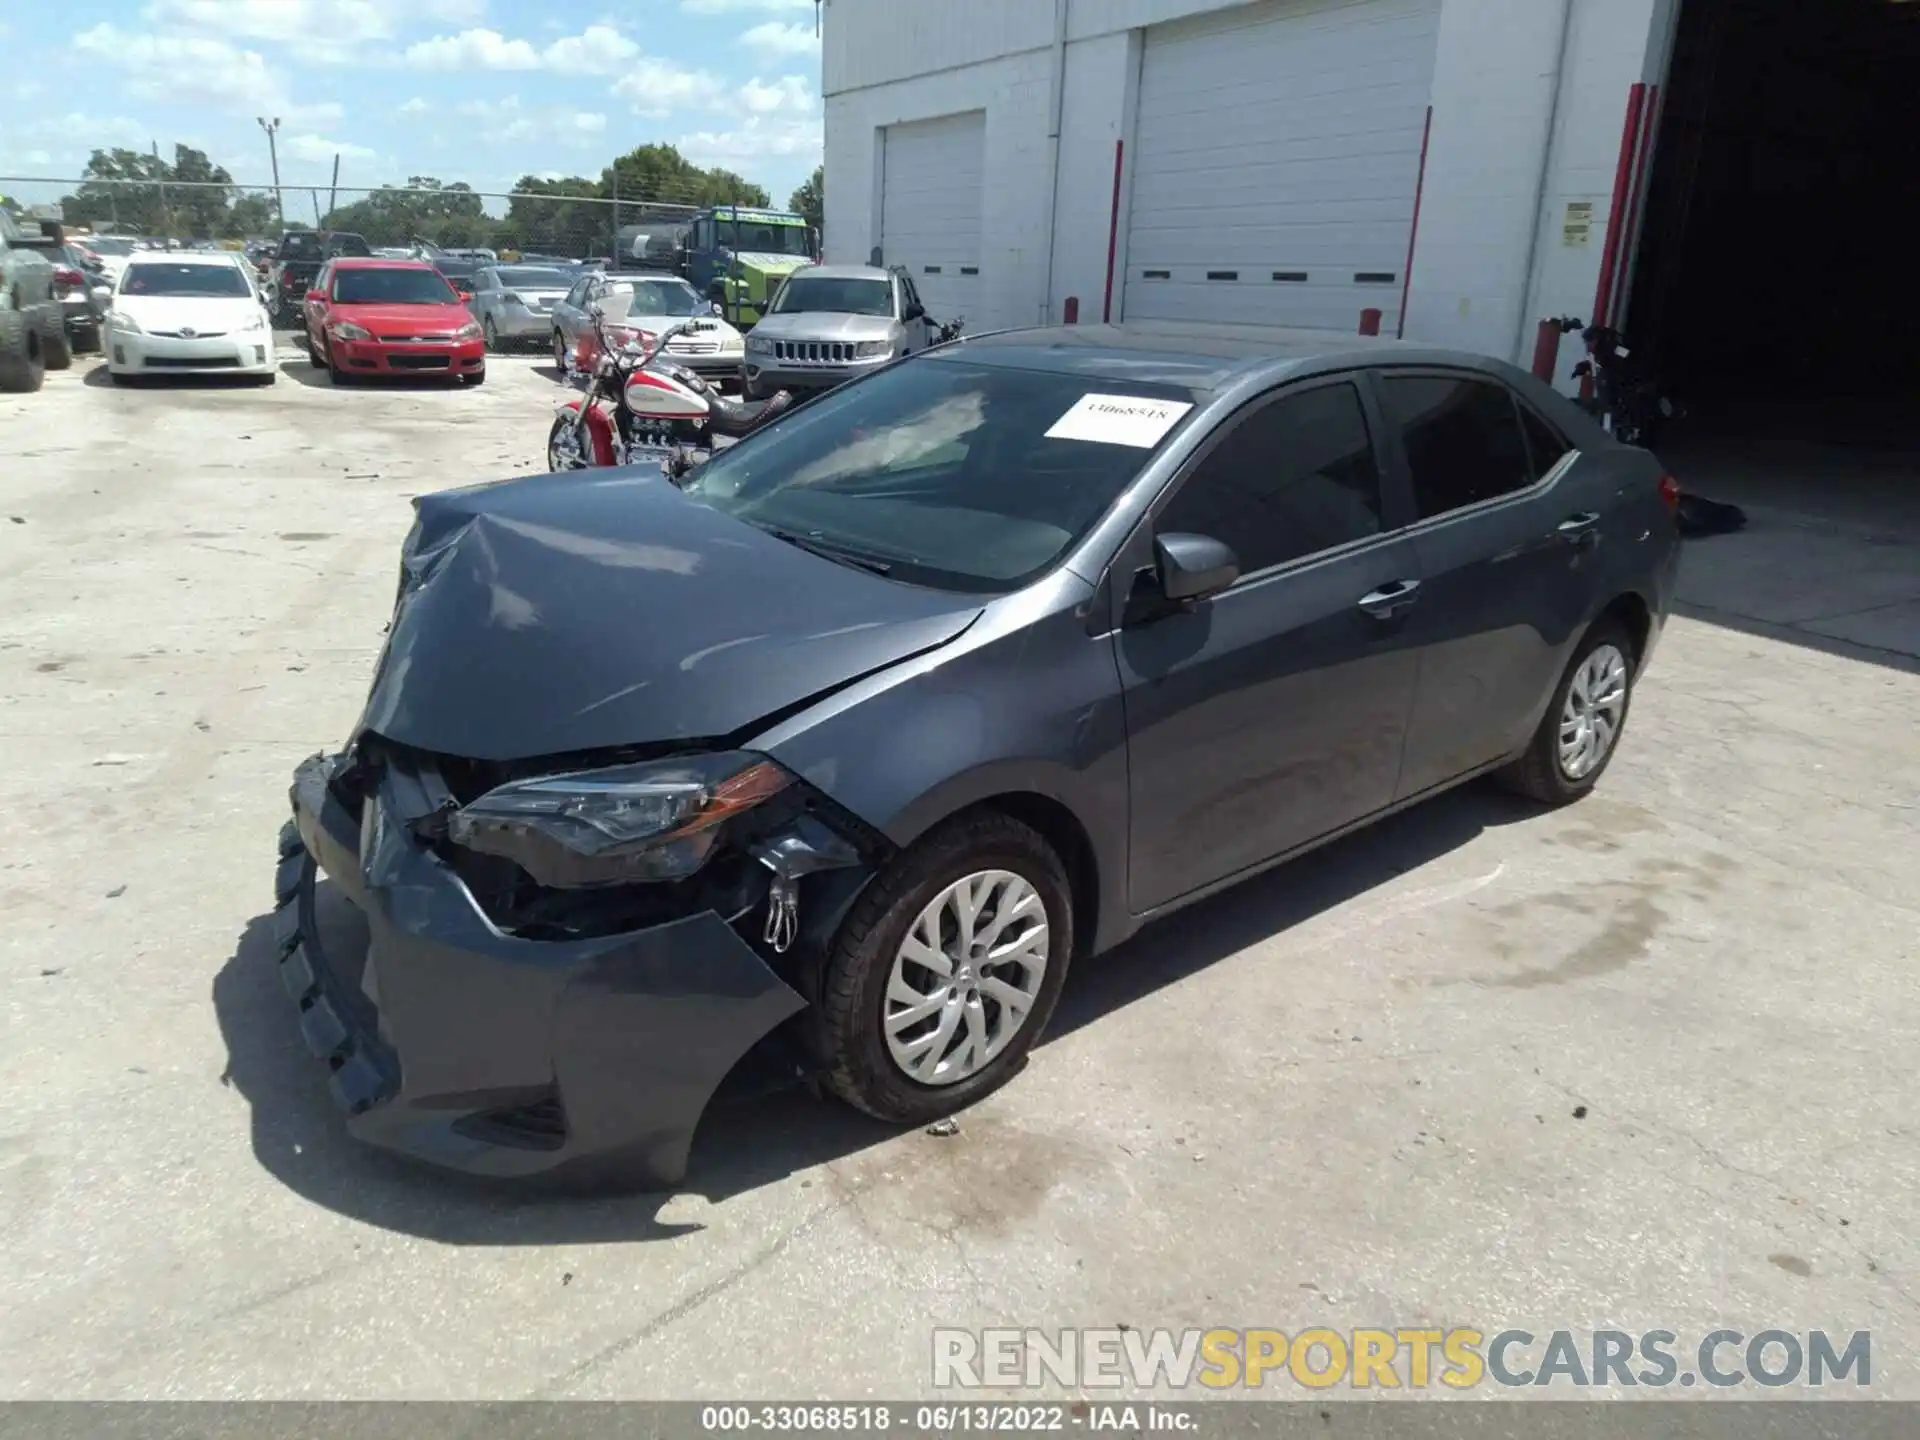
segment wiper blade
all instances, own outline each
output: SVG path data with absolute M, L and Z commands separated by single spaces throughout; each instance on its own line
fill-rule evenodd
M 784 542 L 828 560 L 861 568 L 882 576 L 889 575 L 893 568 L 893 563 L 865 553 L 837 547 L 799 533 L 775 527 L 763 526 L 765 532 Z

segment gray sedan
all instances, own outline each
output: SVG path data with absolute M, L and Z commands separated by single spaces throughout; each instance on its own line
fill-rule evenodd
M 511 345 L 539 345 L 550 330 L 552 309 L 578 277 L 570 271 L 555 267 L 503 265 L 481 267 L 473 276 L 474 295 L 468 307 L 482 327 L 488 350 L 496 353 Z

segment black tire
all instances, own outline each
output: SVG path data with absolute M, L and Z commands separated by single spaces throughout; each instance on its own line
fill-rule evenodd
M 76 354 L 98 353 L 102 348 L 102 333 L 98 324 L 88 324 L 73 330 L 70 343 L 72 351 Z
M 329 347 L 326 352 L 324 362 L 329 373 L 329 378 L 332 384 L 337 387 L 347 387 L 353 385 L 357 378 L 338 366 L 335 362 Z
M 45 364 L 38 331 L 25 314 L 16 310 L 0 310 L 0 393 L 27 393 L 38 391 L 44 383 Z
M 564 337 L 561 331 L 556 327 L 552 333 L 551 347 L 555 368 L 564 374 L 565 368 L 565 355 L 566 347 Z
M 467 387 L 471 388 L 483 385 L 486 379 L 487 369 L 483 366 L 478 370 L 465 374 L 461 377 Z
M 1637 646 L 1626 628 L 1617 621 L 1603 620 L 1592 627 L 1576 648 L 1555 690 L 1540 724 L 1523 755 L 1495 774 L 1499 781 L 1512 790 L 1547 805 L 1562 806 L 1582 798 L 1594 788 L 1617 752 L 1628 718 L 1639 665 Z M 1617 648 L 1626 661 L 1626 691 L 1611 741 L 1595 767 L 1576 779 L 1570 778 L 1561 764 L 1559 746 L 1562 717 L 1574 679 L 1594 652 L 1607 644 Z
M 491 354 L 502 353 L 502 348 L 496 327 L 490 315 L 483 323 L 483 342 L 485 350 Z
M 843 1101 L 878 1118 L 902 1124 L 922 1124 L 962 1109 L 998 1089 L 1020 1071 L 1055 1007 L 1074 946 L 1070 885 L 1059 857 L 1037 831 L 995 810 L 978 810 L 948 820 L 903 852 L 866 890 L 836 937 L 819 977 L 817 1004 L 811 1013 L 813 1043 L 825 1065 L 827 1087 Z M 880 1023 L 895 955 L 923 908 L 954 881 L 982 869 L 1008 870 L 1022 877 L 1041 896 L 1049 929 L 1047 965 L 1028 1018 L 996 1057 L 974 1074 L 952 1084 L 930 1087 L 904 1075 L 890 1056 Z
M 65 329 L 64 316 L 57 310 L 51 310 L 43 321 L 41 339 L 45 368 L 49 370 L 65 370 L 72 366 L 74 354 Z
M 322 346 L 309 332 L 307 340 L 307 352 L 310 364 L 317 368 L 328 368 L 329 361 Z

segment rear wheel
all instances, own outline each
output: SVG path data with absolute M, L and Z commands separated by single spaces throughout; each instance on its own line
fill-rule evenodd
M 1006 815 L 985 810 L 952 819 L 907 850 L 870 886 L 843 927 L 826 961 L 813 1018 L 815 1043 L 828 1068 L 827 1084 L 845 1102 L 887 1121 L 919 1124 L 961 1109 L 999 1088 L 1020 1070 L 1055 1007 L 1073 948 L 1073 920 L 1067 876 L 1058 856 L 1037 832 Z
M 1560 805 L 1579 799 L 1594 788 L 1614 754 L 1627 718 L 1636 663 L 1636 646 L 1624 627 L 1610 620 L 1596 625 L 1577 647 L 1535 735 L 1522 756 L 1498 774 L 1507 786 L 1546 804 Z
M 552 333 L 551 346 L 554 364 L 556 368 L 564 372 L 566 347 L 564 337 L 561 331 L 556 327 Z
M 45 367 L 50 370 L 63 370 L 71 367 L 73 360 L 73 349 L 65 329 L 64 316 L 57 310 L 51 310 L 43 323 L 41 340 Z

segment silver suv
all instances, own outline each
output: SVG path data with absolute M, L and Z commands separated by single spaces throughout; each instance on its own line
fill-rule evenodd
M 749 398 L 761 398 L 783 388 L 798 394 L 828 389 L 864 374 L 898 356 L 927 348 L 936 330 L 906 272 L 863 265 L 817 265 L 798 270 L 786 279 L 768 310 L 746 338 L 746 387 Z

